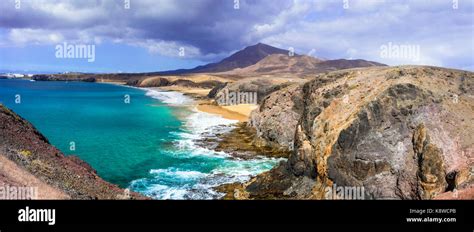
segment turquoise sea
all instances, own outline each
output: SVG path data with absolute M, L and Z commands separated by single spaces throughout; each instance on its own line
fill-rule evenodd
M 67 155 L 76 155 L 90 164 L 104 180 L 158 199 L 216 199 L 222 196 L 211 188 L 224 183 L 247 180 L 252 176 L 270 169 L 281 160 L 258 157 L 252 160 L 242 160 L 233 158 L 227 154 L 202 147 L 195 141 L 205 134 L 209 135 L 231 129 L 235 122 L 218 116 L 200 112 L 190 107 L 193 100 L 179 93 L 134 88 L 109 84 L 74 82 L 37 82 L 25 80 L 9 80 L 1 79 L 0 84 L 0 103 L 5 105 L 29 121 L 48 138 L 51 143 Z

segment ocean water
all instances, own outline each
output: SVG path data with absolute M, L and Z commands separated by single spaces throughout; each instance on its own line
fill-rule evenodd
M 67 155 L 76 155 L 90 164 L 102 178 L 110 182 L 157 199 L 217 199 L 223 195 L 214 191 L 213 187 L 226 183 L 248 180 L 252 176 L 270 169 L 281 160 L 258 157 L 252 160 L 244 160 L 236 159 L 223 152 L 218 152 L 199 146 L 196 142 L 204 133 L 211 134 L 231 129 L 235 122 L 218 116 L 200 112 L 190 107 L 193 100 L 179 93 L 149 90 L 106 84 L 74 82 L 36 82 L 24 80 L 0 80 L 0 103 L 5 105 L 29 121 L 48 138 L 51 143 Z

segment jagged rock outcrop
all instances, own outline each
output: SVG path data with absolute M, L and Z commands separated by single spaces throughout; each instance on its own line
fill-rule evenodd
M 227 86 L 228 82 L 219 84 L 211 89 L 208 94 L 207 97 L 211 99 L 215 98 L 219 92 L 220 91 Z
M 83 161 L 76 157 L 72 156 L 65 157 L 60 151 L 50 144 L 47 139 L 34 128 L 35 127 L 10 110 L 0 104 L 0 185 L 12 185 L 18 187 L 24 186 L 31 187 L 37 187 L 39 197 L 43 199 L 145 199 L 147 198 L 135 193 L 127 191 L 105 181 L 98 176 L 95 170 Z
M 249 124 L 256 129 L 257 137 L 255 142 L 258 144 L 278 147 L 278 146 L 287 148 L 289 150 L 293 150 L 294 136 L 296 127 L 303 110 L 302 85 L 296 84 L 278 91 L 263 99 L 258 109 L 251 114 Z
M 285 81 L 281 83 L 279 82 L 275 82 L 269 79 L 263 78 L 257 78 L 253 79 L 245 79 L 237 81 L 238 82 L 228 83 L 223 87 L 218 89 L 214 97 L 221 95 L 225 95 L 231 93 L 256 93 L 257 97 L 257 103 L 261 103 L 267 96 L 274 92 L 299 82 L 304 82 L 304 80 L 300 80 L 296 82 Z
M 439 193 L 443 192 L 448 188 L 447 179 L 449 179 L 445 169 L 442 155 L 443 151 L 434 144 L 431 143 L 429 134 L 428 134 L 424 125 L 420 124 L 415 130 L 413 137 L 413 142 L 414 150 L 418 164 L 417 176 L 418 180 L 418 190 L 421 196 L 421 198 L 428 199 L 435 197 Z
M 363 187 L 365 199 L 430 199 L 445 195 L 451 191 L 470 192 L 463 190 L 472 188 L 473 180 L 471 170 L 474 165 L 474 74 L 470 72 L 433 67 L 403 66 L 401 67 L 380 67 L 339 71 L 322 74 L 302 86 L 302 91 L 294 91 L 300 87 L 291 87 L 271 94 L 252 116 L 252 123 L 261 139 L 272 142 L 277 141 L 281 145 L 289 144 L 287 148 L 293 148 L 293 152 L 286 163 L 271 171 L 258 176 L 244 186 L 250 198 L 265 198 L 267 186 L 280 182 L 280 192 L 270 194 L 282 198 L 327 198 L 324 191 L 334 185 Z M 293 141 L 282 132 L 292 128 L 294 132 Z M 291 126 L 275 126 L 278 120 L 287 118 L 292 122 L 280 122 Z M 294 105 L 302 104 L 296 111 Z M 281 179 L 291 180 L 291 184 Z

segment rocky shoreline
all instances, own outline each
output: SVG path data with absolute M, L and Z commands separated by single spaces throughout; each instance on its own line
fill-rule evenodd
M 248 126 L 246 122 L 241 122 L 236 124 L 235 128 L 229 132 L 219 133 L 214 133 L 213 135 L 203 134 L 201 139 L 197 143 L 204 147 L 212 149 L 216 151 L 221 151 L 225 152 L 233 157 L 241 159 L 250 159 L 261 156 L 272 158 L 288 158 L 290 154 L 290 151 L 282 147 L 275 147 L 262 145 L 255 141 L 256 136 L 256 132 L 254 128 Z

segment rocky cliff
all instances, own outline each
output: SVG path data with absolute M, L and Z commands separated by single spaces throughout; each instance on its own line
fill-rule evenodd
M 146 199 L 140 195 L 126 191 L 101 179 L 91 167 L 86 163 L 78 158 L 73 156 L 66 157 L 57 149 L 50 144 L 46 138 L 42 135 L 29 123 L 4 106 L 0 105 L 0 186 L 29 187 L 37 188 L 38 199 Z
M 453 197 L 474 198 L 472 170 L 474 163 L 474 73 L 470 72 L 433 67 L 402 66 L 398 67 L 380 67 L 344 70 L 321 74 L 304 84 L 291 86 L 273 93 L 264 99 L 259 107 L 251 116 L 251 124 L 257 131 L 257 141 L 284 146 L 293 151 L 287 162 L 269 172 L 260 175 L 235 190 L 235 198 L 302 198 L 321 199 L 328 198 L 327 189 L 336 186 L 364 187 L 364 199 L 427 199 Z M 458 191 L 464 194 L 449 194 Z

